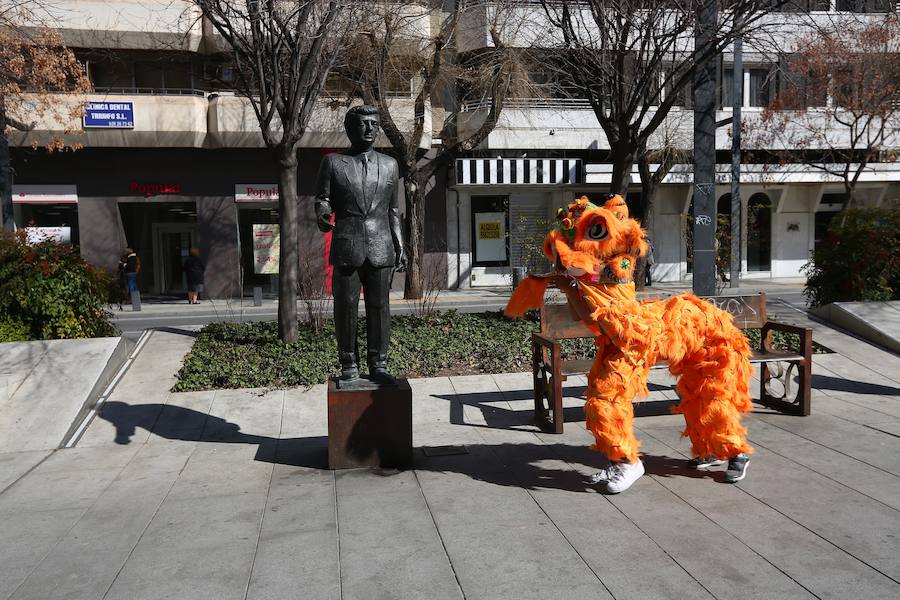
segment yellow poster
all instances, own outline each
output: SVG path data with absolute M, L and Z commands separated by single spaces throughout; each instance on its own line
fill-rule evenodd
M 479 239 L 484 240 L 497 240 L 501 238 L 501 222 L 481 222 L 479 225 Z
M 276 224 L 252 224 L 253 244 L 254 272 L 257 274 L 277 274 L 279 270 L 280 239 L 279 226 Z

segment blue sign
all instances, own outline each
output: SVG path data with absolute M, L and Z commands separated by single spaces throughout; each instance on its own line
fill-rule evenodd
M 104 101 L 102 102 L 87 102 L 85 105 L 85 113 L 83 119 L 83 124 L 84 128 L 117 128 L 134 129 L 134 111 L 132 102 L 114 102 Z

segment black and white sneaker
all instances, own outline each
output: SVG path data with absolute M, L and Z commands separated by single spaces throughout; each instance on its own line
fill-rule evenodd
M 735 483 L 742 480 L 746 475 L 747 470 L 750 458 L 747 454 L 741 453 L 729 460 L 724 479 L 725 483 Z
M 695 457 L 689 460 L 687 464 L 688 468 L 699 470 L 707 470 L 713 467 L 723 465 L 727 461 L 711 456 L 705 457 Z

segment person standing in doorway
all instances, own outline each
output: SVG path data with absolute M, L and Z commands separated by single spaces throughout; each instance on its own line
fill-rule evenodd
M 133 249 L 126 248 L 124 254 L 123 260 L 125 264 L 124 269 L 126 291 L 129 302 L 132 300 L 132 293 L 138 291 L 138 275 L 141 269 L 140 259 Z
M 189 304 L 199 304 L 199 294 L 202 289 L 204 280 L 205 266 L 199 257 L 200 252 L 198 248 L 191 248 L 189 255 L 185 260 L 183 266 L 187 281 L 187 293 Z
M 646 256 L 645 273 L 645 286 L 652 286 L 652 268 L 655 263 L 654 250 L 652 242 L 648 240 L 648 251 Z

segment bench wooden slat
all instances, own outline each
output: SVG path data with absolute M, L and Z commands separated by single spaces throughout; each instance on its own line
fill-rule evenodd
M 566 376 L 576 374 L 584 374 L 589 372 L 593 364 L 593 359 L 585 359 L 581 360 L 565 360 L 561 362 L 561 373 Z
M 548 304 L 541 307 L 540 315 L 541 333 L 555 339 L 567 339 L 587 337 L 592 338 L 596 336 L 583 322 L 574 320 L 572 312 L 567 304 Z

